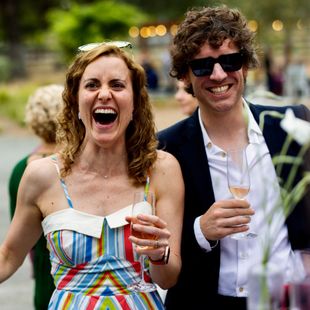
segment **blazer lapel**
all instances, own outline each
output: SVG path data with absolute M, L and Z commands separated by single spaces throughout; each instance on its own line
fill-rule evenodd
M 285 133 L 281 128 L 279 124 L 280 120 L 276 118 L 268 116 L 265 116 L 265 120 L 264 125 L 263 132 L 262 132 L 271 156 L 273 156 L 281 151 L 282 146 L 286 137 Z M 256 106 L 252 104 L 249 104 L 250 108 L 251 111 L 257 123 L 259 124 L 259 116 L 262 111 L 267 110 L 268 110 L 268 107 L 265 108 Z M 280 130 L 275 130 L 275 128 L 279 129 Z
M 206 211 L 206 207 L 208 207 L 215 201 L 214 195 L 208 161 L 207 155 L 205 149 L 203 138 L 199 122 L 198 113 L 197 109 L 196 112 L 189 118 L 184 135 L 184 139 L 182 142 L 182 147 L 180 144 L 180 149 L 182 149 L 182 160 L 184 157 L 183 168 L 185 164 L 184 174 L 185 173 L 188 181 L 189 179 L 191 184 L 190 188 L 194 192 L 190 195 L 197 195 L 203 203 L 199 206 L 200 212 L 204 213 Z M 189 157 L 192 160 L 188 161 Z

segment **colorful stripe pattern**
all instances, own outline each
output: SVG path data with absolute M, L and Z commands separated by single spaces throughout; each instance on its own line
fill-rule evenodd
M 133 249 L 132 244 L 128 239 L 130 232 L 130 228 L 129 224 L 115 228 L 110 228 L 106 219 L 104 219 L 101 236 L 100 238 L 93 237 L 76 231 L 63 228 L 53 230 L 46 235 L 47 241 L 47 246 L 50 252 L 50 256 L 52 267 L 51 272 L 54 278 L 56 289 L 53 294 L 49 306 L 49 310 L 132 310 L 164 310 L 163 304 L 157 291 L 149 293 L 135 293 L 128 290 L 127 286 L 139 280 L 140 265 Z M 60 179 L 70 208 L 74 208 L 71 200 L 64 180 Z M 59 174 L 59 169 L 56 158 L 52 158 Z M 150 281 L 148 274 L 145 280 Z
M 140 266 L 135 255 L 132 245 L 128 238 L 130 234 L 130 226 L 128 225 L 112 229 L 109 226 L 106 220 L 104 220 L 102 235 L 99 239 L 92 237 L 73 231 L 65 230 L 53 231 L 46 236 L 52 264 L 52 274 L 54 278 L 56 289 L 51 299 L 49 309 L 120 309 L 165 309 L 157 292 L 145 293 L 133 293 L 127 289 L 128 284 L 138 280 Z M 146 281 L 150 278 L 146 276 Z

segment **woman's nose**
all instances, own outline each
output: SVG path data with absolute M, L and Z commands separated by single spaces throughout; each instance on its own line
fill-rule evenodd
M 99 91 L 98 98 L 104 101 L 105 101 L 111 98 L 111 93 L 109 89 L 110 88 L 105 87 L 101 87 Z

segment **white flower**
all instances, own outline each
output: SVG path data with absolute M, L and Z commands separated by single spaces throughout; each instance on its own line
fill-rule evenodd
M 295 116 L 292 110 L 293 109 L 287 109 L 284 119 L 282 120 L 280 124 L 283 130 L 284 130 L 296 140 L 300 145 L 304 145 L 310 143 L 310 122 L 297 118 Z

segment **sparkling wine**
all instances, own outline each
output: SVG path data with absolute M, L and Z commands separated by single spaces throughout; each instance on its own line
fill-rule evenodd
M 131 226 L 131 234 L 135 237 L 141 239 L 146 239 L 155 240 L 156 238 L 157 237 L 151 234 L 146 233 L 134 230 Z M 138 220 L 137 218 L 133 217 L 132 220 L 132 224 L 141 224 L 145 225 L 145 223 L 143 222 Z
M 242 199 L 248 194 L 249 190 L 249 188 L 247 187 L 234 186 L 230 186 L 229 189 L 230 191 L 236 199 Z
M 155 214 L 155 197 L 154 193 L 148 191 L 148 186 L 146 186 L 146 190 L 134 193 L 134 199 L 132 207 L 132 217 L 131 234 L 136 237 L 140 239 L 149 239 L 153 240 L 157 238 L 154 235 L 140 232 L 133 230 L 133 224 L 152 225 L 152 224 L 137 218 L 137 215 L 141 214 L 145 214 L 150 215 Z M 144 278 L 144 274 L 145 264 L 144 265 L 145 258 L 145 254 L 139 254 L 140 270 L 140 276 L 138 281 L 128 285 L 128 290 L 136 292 L 148 292 L 155 291 L 157 288 L 154 283 L 149 283 L 145 282 Z M 137 249 L 147 249 L 149 246 L 141 246 L 135 245 L 134 247 Z

